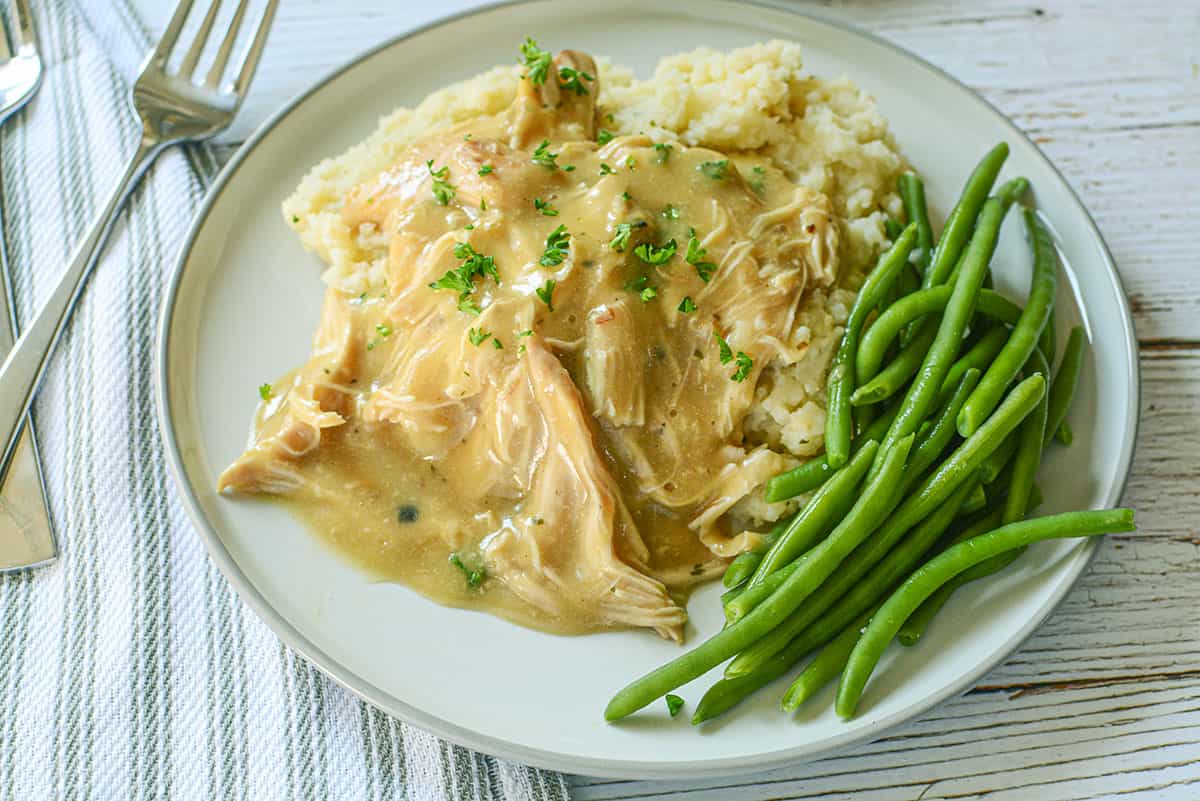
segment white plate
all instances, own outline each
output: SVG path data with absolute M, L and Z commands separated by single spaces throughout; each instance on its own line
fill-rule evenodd
M 365 138 L 381 115 L 400 105 L 412 105 L 434 89 L 511 60 L 527 33 L 551 48 L 572 46 L 610 57 L 646 75 L 658 57 L 702 45 L 725 49 L 783 36 L 803 44 L 808 68 L 823 76 L 849 75 L 877 98 L 905 154 L 923 175 L 934 212 L 944 214 L 979 156 L 1000 139 L 1013 149 L 1001 179 L 1026 174 L 1054 228 L 1066 265 L 1057 314 L 1060 334 L 1082 320 L 1093 342 L 1072 414 L 1075 446 L 1052 449 L 1043 476 L 1047 512 L 1116 504 L 1130 464 L 1137 419 L 1138 377 L 1130 313 L 1110 256 L 1085 210 L 1049 162 L 1004 117 L 954 80 L 906 52 L 872 36 L 794 12 L 716 0 L 693 0 L 669 10 L 644 3 L 536 2 L 489 8 L 420 30 L 361 57 L 285 108 L 260 130 L 221 173 L 188 237 L 164 308 L 160 333 L 158 402 L 162 429 L 184 501 L 213 558 L 244 599 L 292 647 L 350 690 L 398 717 L 466 746 L 540 766 L 593 775 L 691 778 L 767 768 L 869 740 L 967 688 L 1014 650 L 1047 616 L 1086 567 L 1095 547 L 1070 540 L 1037 546 L 1001 576 L 961 591 L 918 648 L 892 648 L 866 692 L 859 716 L 847 724 L 835 718 L 825 695 L 793 720 L 777 712 L 778 690 L 762 692 L 735 713 L 698 731 L 686 719 L 712 676 L 682 688 L 690 707 L 672 721 L 661 703 L 619 725 L 605 724 L 601 712 L 612 692 L 680 650 L 644 631 L 565 638 L 529 631 L 488 615 L 441 607 L 398 585 L 376 582 L 333 554 L 275 504 L 216 496 L 214 479 L 244 446 L 259 384 L 305 359 L 321 300 L 320 266 L 281 222 L 279 206 L 311 165 Z M 997 261 L 999 288 L 1019 297 L 1026 289 L 1030 264 L 1015 215 L 1009 215 Z M 718 586 L 698 592 L 690 604 L 689 643 L 719 629 Z

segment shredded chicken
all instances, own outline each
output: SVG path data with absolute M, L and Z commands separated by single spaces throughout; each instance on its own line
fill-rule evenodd
M 513 105 L 501 115 L 473 119 L 412 144 L 384 171 L 345 196 L 344 223 L 380 232 L 391 241 L 386 286 L 356 298 L 330 291 L 309 362 L 262 408 L 252 446 L 220 477 L 221 490 L 283 494 L 337 511 L 341 534 L 371 554 L 386 554 L 407 536 L 437 558 L 405 557 L 453 575 L 446 557 L 476 559 L 491 579 L 469 599 L 501 599 L 498 585 L 544 619 L 575 620 L 581 629 L 640 626 L 679 641 L 687 614 L 666 591 L 714 575 L 726 559 L 754 543 L 757 534 L 733 529 L 728 512 L 790 460 L 764 447 L 746 450 L 741 431 L 763 368 L 773 360 L 797 360 L 791 344 L 805 293 L 836 280 L 838 234 L 828 198 L 791 183 L 771 166 L 740 162 L 718 152 L 630 135 L 597 145 L 595 63 L 585 54 L 565 51 L 556 57 L 543 84 L 523 78 Z M 402 511 L 397 531 L 394 504 L 415 494 L 438 512 Z

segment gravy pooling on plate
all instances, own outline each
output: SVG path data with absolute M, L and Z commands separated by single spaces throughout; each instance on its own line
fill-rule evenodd
M 670 594 L 714 573 L 755 535 L 731 530 L 727 510 L 769 477 L 795 462 L 775 451 L 743 444 L 743 427 L 762 368 L 775 358 L 800 359 L 790 342 L 805 293 L 834 283 L 839 234 L 827 196 L 794 184 L 764 161 L 635 136 L 608 137 L 597 122 L 595 64 L 583 53 L 563 51 L 551 63 L 548 80 L 522 79 L 515 102 L 502 114 L 470 120 L 407 145 L 389 168 L 351 191 L 342 210 L 347 225 L 377 228 L 389 240 L 387 290 L 359 295 L 328 290 L 310 360 L 274 386 L 258 410 L 252 444 L 220 477 L 221 490 L 278 495 L 338 547 L 381 576 L 399 580 L 442 602 L 485 608 L 525 624 L 568 633 L 637 625 L 679 640 L 686 613 Z

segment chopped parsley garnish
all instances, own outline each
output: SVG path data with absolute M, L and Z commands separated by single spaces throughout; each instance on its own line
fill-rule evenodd
M 481 568 L 477 569 L 468 568 L 461 558 L 458 553 L 452 553 L 449 558 L 449 562 L 464 573 L 468 586 L 473 589 L 477 588 L 487 579 L 487 574 L 485 570 Z
M 564 172 L 572 172 L 576 169 L 576 165 L 566 165 L 562 168 Z
M 664 697 L 671 717 L 675 717 L 678 713 L 684 704 L 684 699 L 677 695 L 673 694 L 668 694 Z
M 632 197 L 628 191 L 624 191 L 620 197 L 626 202 L 632 202 Z
M 448 271 L 438 280 L 429 284 L 430 288 L 437 290 L 448 289 L 459 293 L 458 308 L 466 313 L 479 314 L 481 308 L 470 298 L 475 289 L 474 280 L 477 276 L 491 276 L 499 285 L 500 279 L 493 257 L 480 254 L 466 241 L 455 244 L 454 256 L 462 261 L 459 267 Z
M 557 282 L 553 279 L 547 279 L 544 285 L 535 290 L 537 297 L 546 304 L 550 312 L 554 311 L 553 302 L 553 293 Z
M 752 168 L 752 172 L 756 177 L 747 183 L 756 194 L 760 194 L 764 191 L 765 185 L 763 179 L 765 175 L 765 169 L 761 166 L 755 166 Z
M 690 296 L 685 296 L 682 300 L 677 308 L 681 313 L 690 314 L 697 310 L 697 306 Z
M 611 174 L 615 173 L 612 167 L 606 163 L 600 163 L 600 175 L 602 176 Z
M 753 360 L 745 353 L 739 350 L 735 356 L 728 342 L 714 329 L 713 333 L 719 344 L 719 359 L 721 364 L 736 363 L 736 370 L 730 377 L 732 381 L 740 383 L 748 377 L 753 367 Z
M 366 348 L 369 351 L 373 351 L 377 343 L 373 340 L 367 343 Z M 462 303 L 460 300 L 459 308 L 462 309 Z M 467 309 L 463 309 L 465 312 Z M 473 313 L 479 313 L 477 311 Z
M 489 164 L 483 164 L 477 171 L 478 175 L 483 176 L 490 174 L 494 171 L 493 165 Z
M 446 179 L 449 174 L 449 168 L 445 165 L 435 171 L 433 167 L 434 162 L 431 158 L 426 164 L 432 179 L 432 192 L 437 204 L 444 206 L 454 199 L 456 190 Z
M 539 48 L 536 41 L 530 37 L 526 37 L 525 42 L 519 47 L 522 55 L 522 61 L 527 70 L 526 76 L 536 86 L 544 84 L 547 76 L 551 61 L 551 54 Z
M 258 393 L 261 399 L 265 401 L 270 399 L 272 395 L 272 385 L 268 383 L 263 383 L 258 388 Z
M 728 342 L 721 336 L 719 332 L 714 329 L 713 333 L 719 345 L 719 359 L 721 364 L 727 364 L 734 359 L 733 352 Z
M 656 164 L 665 165 L 669 160 L 673 147 L 671 144 L 661 143 L 657 143 L 653 145 L 656 152 Z
M 504 348 L 502 342 L 497 338 L 493 337 L 492 342 L 494 348 L 498 350 Z
M 667 219 L 675 220 L 679 219 L 680 214 L 677 208 L 673 204 L 668 204 L 663 209 L 661 213 L 662 216 Z
M 378 324 L 375 329 L 378 334 L 382 337 L 387 337 L 392 333 L 393 329 L 389 326 L 385 324 Z
M 412 523 L 417 521 L 420 515 L 418 507 L 413 504 L 403 504 L 397 508 L 397 520 L 401 523 Z
M 564 90 L 573 91 L 580 96 L 589 94 L 588 90 L 581 81 L 581 79 L 591 82 L 595 81 L 594 77 L 586 72 L 563 66 L 559 70 L 560 88 Z
M 628 155 L 624 162 L 624 166 L 631 170 L 637 168 L 637 159 L 632 155 Z
M 480 204 L 480 210 L 482 211 L 486 211 L 487 209 L 486 199 L 482 198 L 481 197 Z
M 548 149 L 550 142 L 548 139 L 544 139 L 535 150 L 531 158 L 532 162 L 552 170 L 559 169 L 556 160 L 559 154 L 555 153 L 551 153 Z
M 653 265 L 662 265 L 669 261 L 677 252 L 676 240 L 672 239 L 659 248 L 650 243 L 639 244 L 635 249 L 635 255 L 645 263 Z
M 749 375 L 753 367 L 753 360 L 746 353 L 739 351 L 735 358 L 737 369 L 731 376 L 731 380 L 739 383 L 745 380 Z
M 728 160 L 723 159 L 718 161 L 706 161 L 701 164 L 698 169 L 706 176 L 715 180 L 723 180 L 728 166 Z
M 527 329 L 520 332 L 516 335 L 520 338 L 528 337 L 532 335 L 533 333 L 532 329 Z
M 534 203 L 535 209 L 540 212 L 544 216 L 558 216 L 559 212 L 556 208 L 555 210 L 550 203 L 539 198 L 535 198 Z
M 699 240 L 695 235 L 694 230 L 690 230 L 687 251 L 685 255 L 685 261 L 694 267 L 702 281 L 708 283 L 717 267 L 713 262 L 703 260 L 707 254 L 707 250 L 700 246 Z
M 468 329 L 468 337 L 470 341 L 474 346 L 478 347 L 491 336 L 491 333 L 481 328 L 475 328 L 473 327 Z
M 650 282 L 649 276 L 645 273 L 641 273 L 626 283 L 624 288 L 638 294 L 643 303 L 647 303 L 651 300 L 657 297 L 657 289 Z
M 547 238 L 544 252 L 538 262 L 543 266 L 555 266 L 561 264 L 565 258 L 570 240 L 570 235 L 564 225 L 559 225 Z
M 612 132 L 605 129 L 600 129 L 597 134 L 597 143 L 602 146 L 611 141 L 615 136 Z
M 614 238 L 609 243 L 610 248 L 619 252 L 623 252 L 628 245 L 632 231 L 636 228 L 642 228 L 648 224 L 644 221 L 639 221 L 632 223 L 620 223 L 616 225 Z
M 299 222 L 300 218 L 296 215 L 292 215 L 291 220 L 292 223 L 295 224 Z

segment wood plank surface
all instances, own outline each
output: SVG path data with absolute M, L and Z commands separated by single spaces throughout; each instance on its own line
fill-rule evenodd
M 1142 430 L 1125 502 L 1139 510 L 1139 532 L 1105 539 L 1091 568 L 1053 616 L 1021 649 L 973 690 L 886 738 L 841 756 L 760 775 L 717 781 L 665 783 L 574 778 L 576 797 L 596 801 L 740 801 L 786 799 L 1057 801 L 1118 798 L 1130 801 L 1195 801 L 1200 789 L 1200 232 L 1200 2 L 1167 0 L 1076 2 L 1069 0 L 863 0 L 809 5 L 818 13 L 840 17 L 880 34 L 937 64 L 981 93 L 1029 134 L 1057 164 L 1096 219 L 1115 257 L 1135 312 L 1143 369 Z M 284 5 L 254 91 L 225 152 L 288 97 L 349 56 L 417 24 L 475 5 L 471 0 L 425 3 L 384 0 L 292 0 Z M 168 4 L 160 0 L 136 0 L 145 18 L 158 25 Z

